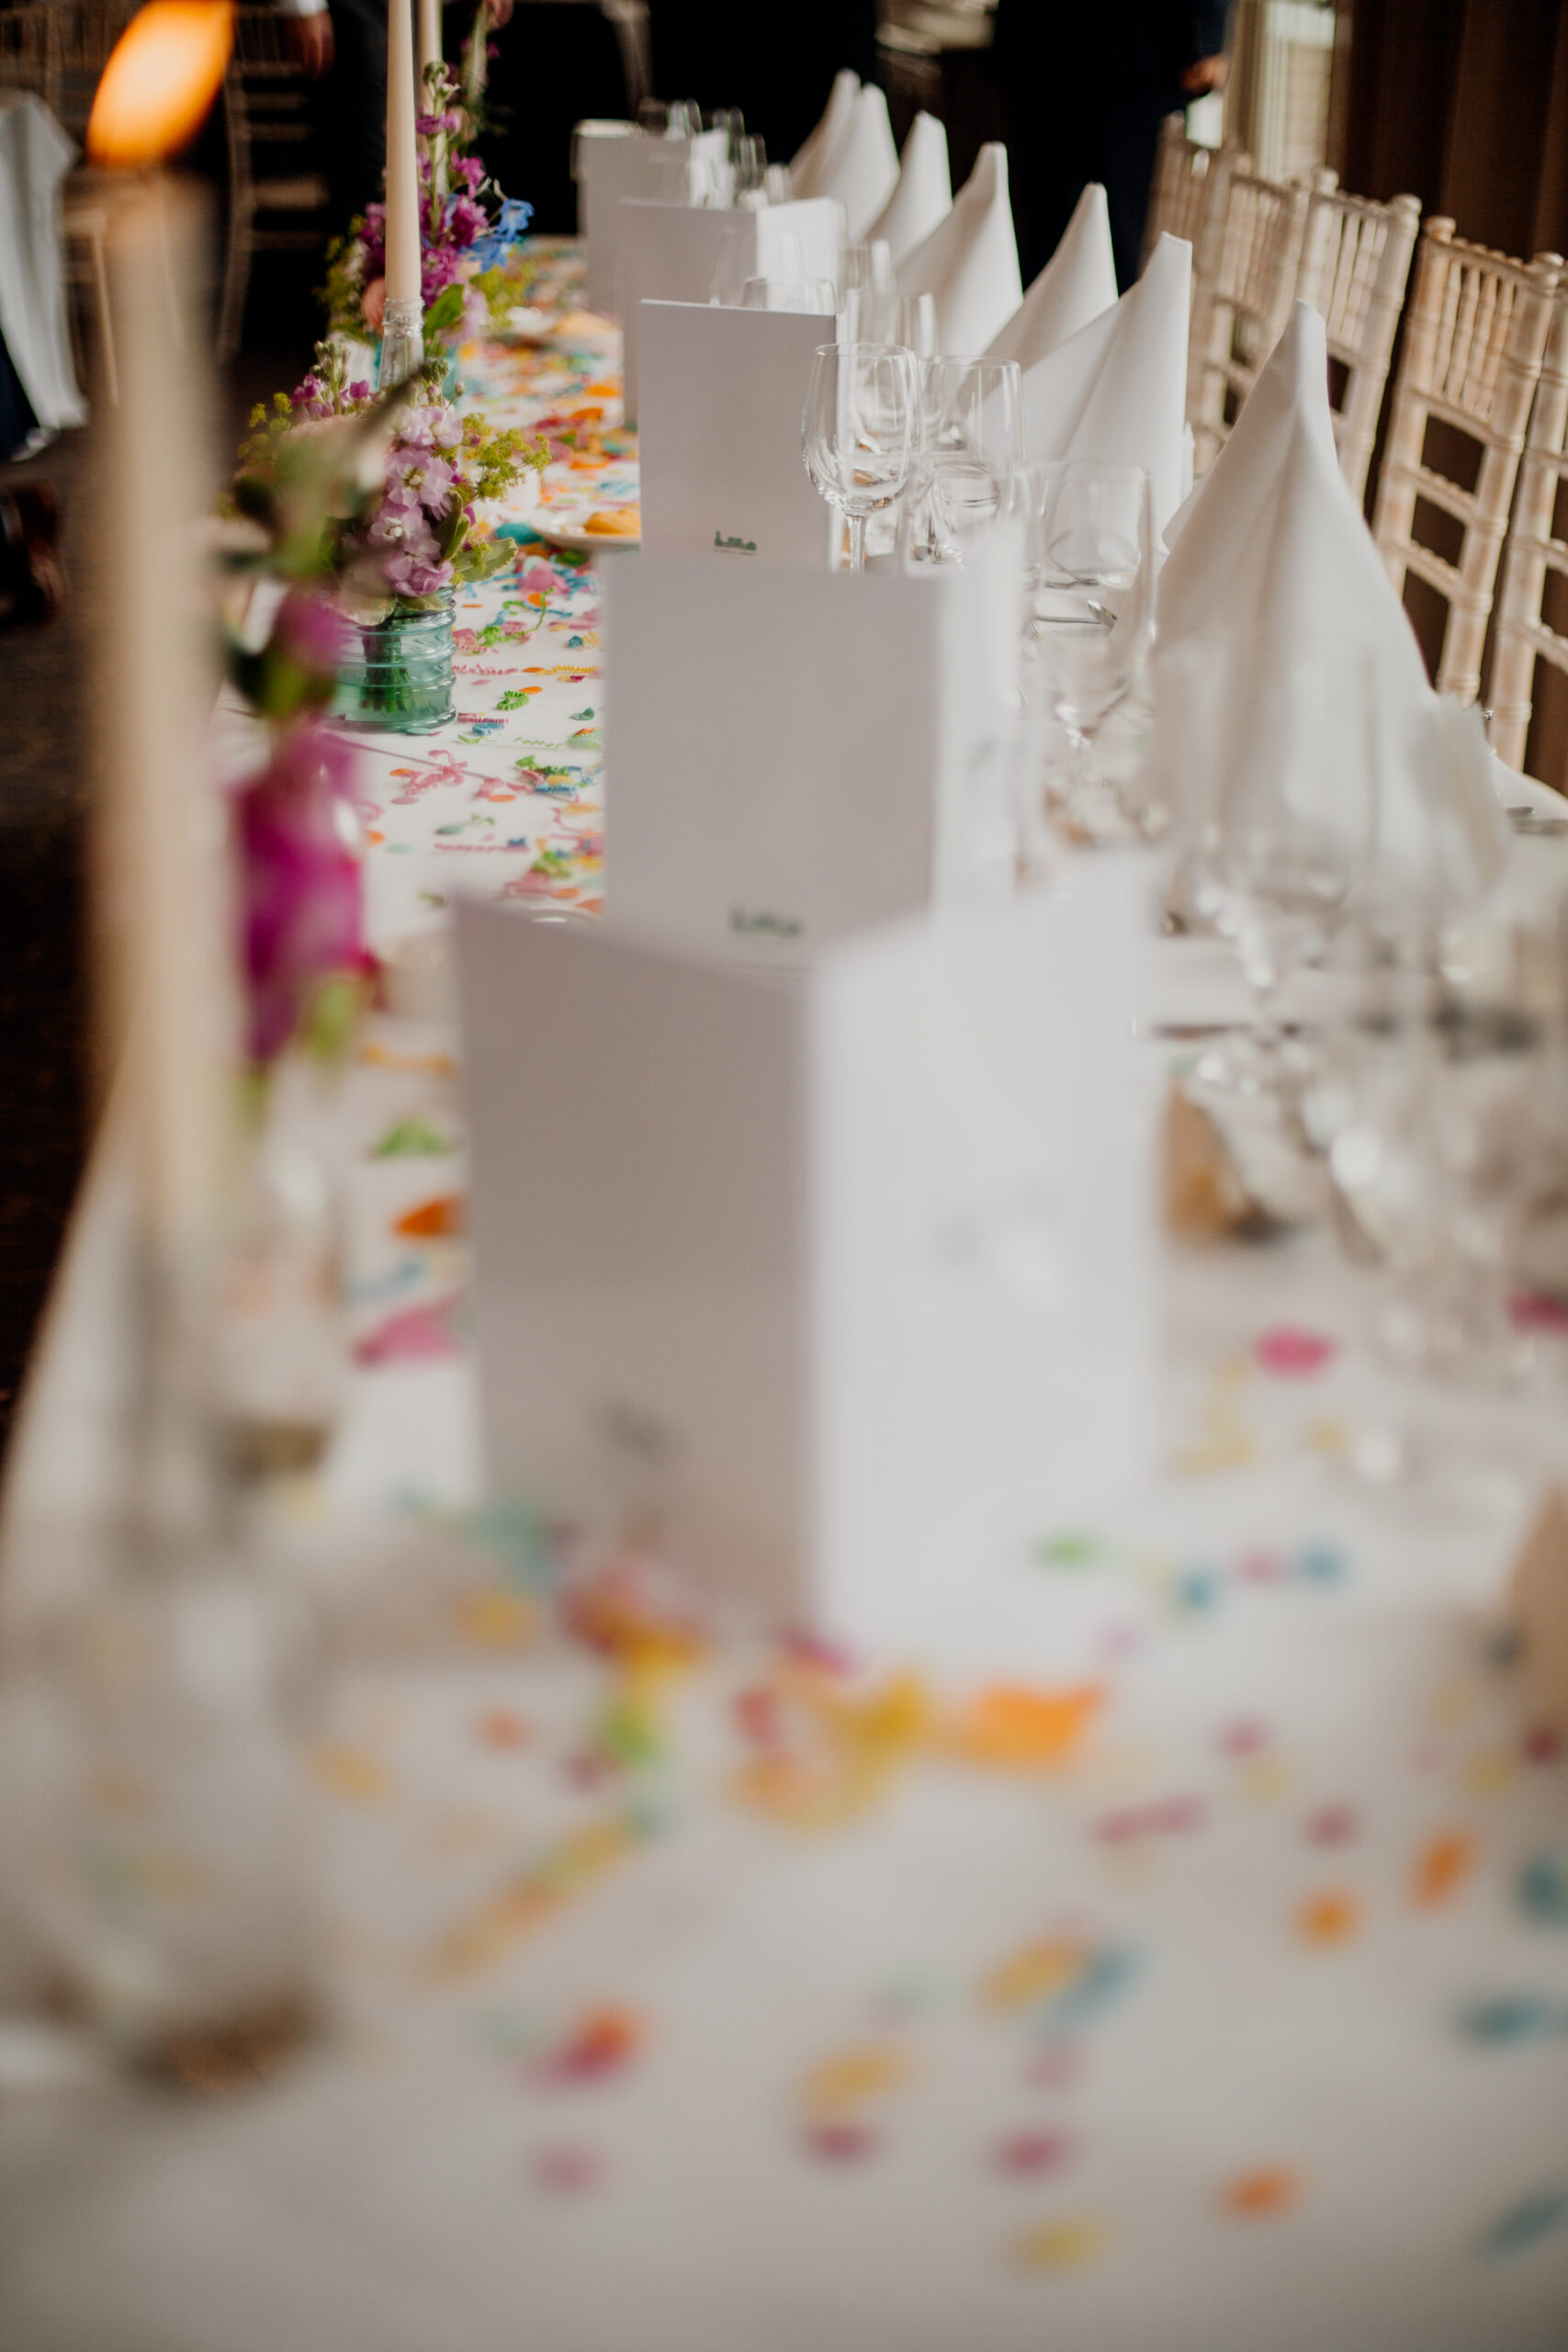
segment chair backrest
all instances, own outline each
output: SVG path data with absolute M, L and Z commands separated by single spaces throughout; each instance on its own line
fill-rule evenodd
M 1297 291 L 1324 315 L 1330 357 L 1345 370 L 1343 390 L 1333 417 L 1342 471 L 1359 502 L 1363 495 L 1405 288 L 1419 228 L 1420 207 L 1415 196 L 1400 196 L 1384 204 L 1351 197 L 1330 187 L 1314 187 L 1303 240 Z
M 300 147 L 314 137 L 309 83 L 284 46 L 281 14 L 274 6 L 252 5 L 236 9 L 234 43 L 225 84 L 225 105 L 231 141 L 231 172 L 261 178 L 293 175 L 300 169 Z
M 1502 544 L 1562 264 L 1556 254 L 1540 254 L 1528 264 L 1457 239 L 1451 219 L 1428 220 L 1422 235 L 1380 480 L 1372 529 L 1396 591 L 1403 592 L 1409 572 L 1425 581 L 1449 605 L 1436 678 L 1438 690 L 1472 701 L 1479 691 L 1481 662 Z M 1427 427 L 1437 422 L 1481 446 L 1473 489 L 1428 463 Z M 1449 559 L 1413 536 L 1418 499 L 1459 525 L 1458 555 Z
M 1143 259 L 1145 264 L 1162 234 L 1170 233 L 1196 246 L 1210 189 L 1209 179 L 1217 152 L 1187 137 L 1184 114 L 1172 113 L 1161 124 L 1144 241 Z
M 50 92 L 49 69 L 49 6 L 38 5 L 0 11 L 0 87 L 29 91 L 48 102 Z
M 1490 686 L 1492 746 L 1501 759 L 1522 770 L 1526 754 L 1538 658 L 1568 673 L 1568 639 L 1543 620 L 1543 603 L 1549 572 L 1568 580 L 1568 544 L 1553 534 L 1557 492 L 1568 470 L 1568 294 L 1558 295 L 1520 465 L 1511 522 L 1502 559 Z
M 49 19 L 49 76 L 48 103 L 61 123 L 79 141 L 84 136 L 97 85 L 108 58 L 135 9 L 136 0 L 48 0 L 46 13 Z
M 1202 474 L 1228 435 L 1235 419 L 1288 322 L 1295 293 L 1309 207 L 1314 192 L 1333 187 L 1334 175 L 1320 172 L 1313 185 L 1276 183 L 1253 171 L 1249 157 L 1238 154 L 1222 175 L 1222 194 L 1206 220 L 1197 270 L 1192 359 L 1189 385 L 1189 418 L 1194 435 L 1196 473 Z

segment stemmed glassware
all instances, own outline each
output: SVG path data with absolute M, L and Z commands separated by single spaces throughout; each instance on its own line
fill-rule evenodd
M 844 291 L 840 312 L 840 339 L 847 343 L 862 342 L 902 345 L 924 359 L 933 356 L 935 342 L 935 303 L 931 294 L 905 295 L 893 288 L 856 286 Z
M 871 516 L 891 506 L 906 491 L 917 458 L 919 417 L 919 382 L 915 355 L 899 346 L 829 344 L 817 350 L 803 419 L 803 460 L 815 488 L 850 524 L 850 571 L 864 569 L 866 524 Z
M 747 278 L 741 293 L 741 308 L 832 317 L 835 310 L 834 290 L 830 280 L 759 276 Z
M 1025 563 L 1028 606 L 1026 664 L 1037 723 L 1048 723 L 1066 755 L 1058 761 L 1054 747 L 1043 757 L 1046 797 L 1067 832 L 1099 837 L 1108 812 L 1100 806 L 1110 794 L 1118 824 L 1144 831 L 1143 812 L 1101 775 L 1098 743 L 1106 722 L 1125 705 L 1141 672 L 1152 634 L 1154 571 L 1150 478 L 1143 468 L 1066 462 L 1023 469 L 1018 482 L 1026 517 Z
M 900 555 L 904 567 L 962 561 L 960 541 L 964 532 L 997 517 L 1008 497 L 1010 485 L 1022 460 L 1021 373 L 1016 363 L 953 356 L 925 360 L 921 371 L 921 435 L 918 476 L 900 522 Z
M 1280 983 L 1322 957 L 1371 874 L 1377 837 L 1380 752 L 1375 669 L 1370 650 L 1352 639 L 1286 637 L 1266 629 L 1247 629 L 1213 643 L 1168 650 L 1156 664 L 1156 717 L 1159 758 L 1172 782 L 1185 885 L 1191 907 L 1233 945 L 1257 1009 L 1252 1040 L 1204 1057 L 1199 1072 L 1205 1084 L 1248 1092 L 1277 1092 L 1281 1068 L 1275 1005 Z

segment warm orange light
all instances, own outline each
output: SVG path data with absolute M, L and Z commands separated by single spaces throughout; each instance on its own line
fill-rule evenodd
M 154 164 L 178 150 L 195 135 L 220 90 L 231 46 L 233 21 L 232 0 L 149 0 L 127 27 L 107 62 L 96 96 L 87 130 L 87 150 L 92 162 L 111 167 L 140 168 Z

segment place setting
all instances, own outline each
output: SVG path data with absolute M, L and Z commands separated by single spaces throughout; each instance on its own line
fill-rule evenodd
M 59 323 L 52 432 L 91 416 L 90 1148 L 10 1432 L 0 1505 L 0 2341 L 28 2347 L 591 2352 L 1008 2352 L 1550 2346 L 1568 2283 L 1568 823 L 1555 683 L 1568 281 L 1412 198 L 1360 198 L 1325 80 L 1316 160 L 1290 152 L 1264 77 L 1328 52 L 1283 11 L 1214 28 L 1149 116 L 1142 173 L 1077 171 L 1091 106 L 1048 172 L 1005 85 L 1021 37 L 1002 1 L 979 115 L 909 33 L 762 67 L 738 31 L 631 12 L 388 0 L 368 195 L 291 247 L 327 319 L 305 373 L 229 415 L 258 370 L 194 140 L 251 140 L 296 85 L 351 144 L 344 18 L 148 0 L 96 59 L 82 140 L 103 225 L 80 366 Z

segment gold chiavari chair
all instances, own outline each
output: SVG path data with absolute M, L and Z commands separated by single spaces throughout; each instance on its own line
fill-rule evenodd
M 1359 503 L 1363 496 L 1420 219 L 1418 199 L 1400 195 L 1385 204 L 1351 197 L 1329 186 L 1317 186 L 1311 196 L 1297 291 L 1325 317 L 1330 359 L 1344 374 L 1333 419 L 1341 469 Z
M 1320 174 L 1314 185 L 1276 183 L 1254 172 L 1248 157 L 1240 154 L 1222 175 L 1221 193 L 1205 222 L 1196 266 L 1188 412 L 1193 432 L 1195 472 L 1201 477 L 1223 445 L 1257 378 L 1285 328 L 1295 295 L 1309 205 L 1316 187 L 1333 187 L 1333 175 Z
M 1568 544 L 1553 530 L 1558 491 L 1568 474 L 1568 295 L 1561 294 L 1555 306 L 1521 461 L 1512 516 L 1502 557 L 1490 685 L 1492 747 L 1507 764 L 1522 770 L 1526 755 L 1538 659 L 1568 674 L 1568 638 L 1543 619 L 1543 605 L 1549 576 L 1568 580 Z
M 1393 583 L 1402 594 L 1412 572 L 1448 604 L 1436 680 L 1438 691 L 1474 700 L 1502 546 L 1562 264 L 1556 254 L 1540 254 L 1528 264 L 1456 238 L 1451 219 L 1428 220 L 1422 235 L 1372 526 Z M 1472 488 L 1439 469 L 1427 447 L 1429 426 L 1450 427 L 1481 450 Z M 1447 557 L 1415 537 L 1418 501 L 1459 526 L 1457 553 Z

